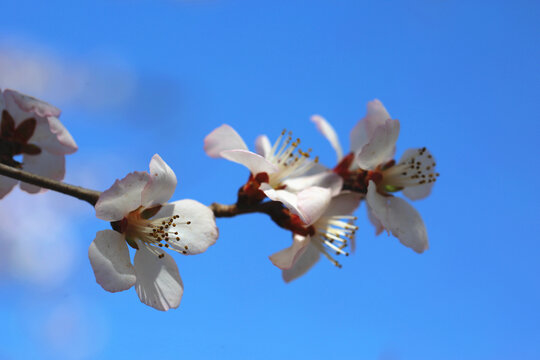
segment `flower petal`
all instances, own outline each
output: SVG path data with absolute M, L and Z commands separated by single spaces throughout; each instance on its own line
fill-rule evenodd
M 177 183 L 177 179 L 175 174 L 172 169 L 168 166 L 158 154 L 155 154 L 152 158 L 149 166 L 150 170 L 150 179 L 141 194 L 141 202 L 144 207 L 148 207 L 165 203 L 170 199 L 175 191 Z
M 387 119 L 384 123 L 379 124 L 375 129 L 367 144 L 364 145 L 356 155 L 356 164 L 363 169 L 371 169 L 392 159 L 395 152 L 395 146 L 399 133 L 400 125 L 398 120 Z
M 317 263 L 320 257 L 320 253 L 318 249 L 311 243 L 307 246 L 306 246 L 305 250 L 290 269 L 282 271 L 282 277 L 284 281 L 288 283 L 297 278 L 303 275 L 312 267 Z
M 418 212 L 406 201 L 400 198 L 394 197 L 386 197 L 377 193 L 375 182 L 370 181 L 366 200 L 374 217 L 387 229 L 395 236 L 399 239 L 402 244 L 412 249 L 420 254 L 428 248 L 428 243 L 427 234 L 424 223 Z
M 317 186 L 330 189 L 333 196 L 338 194 L 341 190 L 343 183 L 342 177 L 329 170 L 325 169 L 324 171 L 311 175 L 296 177 L 284 180 L 282 183 L 288 191 L 293 192 L 299 192 L 303 190 L 313 186 Z
M 120 220 L 130 212 L 141 206 L 141 195 L 144 188 L 150 180 L 150 175 L 145 172 L 132 172 L 122 179 L 117 181 L 108 189 L 101 194 L 95 206 L 96 212 L 96 216 L 101 219 L 107 221 L 115 221 Z
M 373 214 L 373 212 L 369 206 L 367 206 L 366 205 L 368 218 L 369 220 L 375 228 L 375 234 L 376 236 L 381 234 L 384 230 L 384 227 L 377 217 Z
M 94 272 L 97 283 L 101 285 L 106 291 L 113 292 L 117 292 L 126 290 L 133 286 L 136 281 L 135 270 L 131 262 L 128 248 L 123 236 L 118 232 L 111 230 L 104 230 L 98 232 L 88 251 L 88 256 Z
M 173 258 L 168 254 L 159 249 L 155 248 L 150 251 L 147 246 L 141 244 L 139 249 L 136 253 L 134 259 L 134 264 L 136 276 L 135 288 L 140 300 L 144 303 L 160 311 L 165 311 L 179 306 L 183 292 L 183 283 L 176 264 Z M 163 255 L 160 259 L 159 254 Z
M 269 257 L 272 263 L 279 268 L 283 270 L 290 269 L 305 250 L 307 245 L 310 243 L 310 236 L 305 237 L 300 235 L 295 234 L 293 237 L 293 242 L 291 246 L 280 251 L 274 254 Z
M 324 213 L 324 217 L 352 215 L 360 204 L 361 200 L 363 199 L 363 195 L 350 191 L 345 191 L 332 198 L 330 203 Z
M 413 158 L 415 162 L 420 161 L 420 170 L 427 176 L 431 173 L 435 173 L 435 160 L 431 153 L 430 153 L 428 149 L 421 149 L 424 151 L 420 151 L 421 155 L 419 155 L 419 149 L 415 148 L 412 148 L 405 151 L 399 161 L 399 163 L 407 162 Z M 434 183 L 435 182 L 427 182 L 424 184 L 413 186 L 405 187 L 402 192 L 408 198 L 412 200 L 417 200 L 422 199 L 426 197 L 431 193 Z
M 221 152 L 225 150 L 248 150 L 247 146 L 239 134 L 230 126 L 226 124 L 224 124 L 214 130 L 209 134 L 208 134 L 204 140 L 204 149 L 208 156 L 215 158 L 221 157 Z
M 301 217 L 306 225 L 310 225 L 317 221 L 327 209 L 332 199 L 332 194 L 330 189 L 319 187 L 312 187 L 298 193 L 297 198 L 298 208 L 302 215 Z
M 256 153 L 260 155 L 265 158 L 267 158 L 270 154 L 272 146 L 271 145 L 269 138 L 265 135 L 262 135 L 258 136 L 255 142 Z
M 60 155 L 71 154 L 77 151 L 78 148 L 74 140 L 71 135 L 58 118 L 51 116 L 44 118 L 37 118 L 37 125 L 33 135 L 29 142 L 37 145 L 43 149 L 54 154 Z
M 17 183 L 19 181 L 5 176 L 0 176 L 0 199 L 1 199 L 9 193 Z
M 221 152 L 221 156 L 226 159 L 243 165 L 247 167 L 253 175 L 260 173 L 265 172 L 270 174 L 278 170 L 276 167 L 262 156 L 247 150 L 226 150 Z
M 215 218 L 213 212 L 206 206 L 194 200 L 188 199 L 184 199 L 164 205 L 153 218 L 167 218 L 175 215 L 179 216 L 174 222 L 176 223 L 175 232 L 177 232 L 178 241 L 171 241 L 171 247 L 187 255 L 199 254 L 207 250 L 207 248 L 215 243 L 219 235 L 218 229 L 215 222 Z
M 21 93 L 14 90 L 7 89 L 4 90 L 4 94 L 6 106 L 10 112 L 12 111 L 14 106 L 15 106 L 23 112 L 36 114 L 37 116 L 44 117 L 52 116 L 57 117 L 60 115 L 61 111 L 57 108 L 52 105 L 40 100 L 30 96 Z M 28 118 L 23 116 L 18 116 L 21 114 L 16 114 L 12 113 L 12 116 L 17 117 L 21 121 Z
M 384 123 L 387 120 L 392 118 L 383 105 L 379 100 L 376 99 L 367 103 L 367 115 L 359 121 L 352 129 L 350 135 L 350 145 L 352 153 L 358 151 L 369 142 L 376 128 Z
M 65 159 L 64 155 L 57 155 L 44 151 L 37 155 L 31 155 L 25 154 L 23 157 L 23 170 L 42 176 L 56 180 L 63 180 L 65 173 Z M 30 184 L 21 182 L 19 186 L 23 190 L 29 193 L 35 193 L 47 190 Z
M 333 127 L 321 116 L 317 115 L 312 115 L 311 120 L 316 126 L 320 133 L 329 141 L 331 145 L 334 149 L 336 153 L 337 159 L 338 164 L 343 157 L 343 151 L 339 141 L 339 139 Z

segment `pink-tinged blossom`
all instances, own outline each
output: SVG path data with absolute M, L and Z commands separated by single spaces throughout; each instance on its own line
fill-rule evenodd
M 314 214 L 310 222 L 293 232 L 293 245 L 270 256 L 272 263 L 282 270 L 282 276 L 285 281 L 289 282 L 305 274 L 319 259 L 321 254 L 332 262 L 336 267 L 342 267 L 333 255 L 341 255 L 348 256 L 346 249 L 351 242 L 354 247 L 354 235 L 357 228 L 352 222 L 357 218 L 351 215 L 360 203 L 361 195 L 349 192 L 344 192 L 332 198 L 318 214 Z M 312 191 L 312 197 L 299 199 L 301 206 L 311 201 L 317 194 L 321 196 L 324 192 L 329 193 L 329 189 L 315 187 Z
M 244 141 L 236 131 L 228 125 L 224 124 L 213 131 L 205 138 L 204 149 L 209 156 L 215 158 L 224 158 L 242 164 L 250 170 L 251 176 L 243 191 L 257 201 L 261 201 L 265 196 L 273 200 L 281 202 L 292 212 L 300 217 L 304 222 L 308 222 L 309 215 L 304 213 L 298 206 L 298 196 L 304 191 L 314 186 L 325 187 L 331 189 L 327 198 L 312 204 L 311 208 L 322 205 L 341 190 L 343 179 L 319 164 L 317 159 L 311 160 L 309 153 L 298 149 L 300 139 L 293 140 L 291 136 L 284 131 L 272 145 L 269 139 L 263 134 L 256 139 L 256 152 L 249 151 Z
M 183 292 L 183 285 L 175 260 L 163 250 L 168 249 L 186 255 L 200 254 L 217 241 L 218 233 L 213 212 L 207 207 L 196 201 L 188 199 L 167 203 L 175 191 L 177 180 L 171 168 L 156 153 L 150 163 L 150 172 L 132 172 L 122 179 L 115 182 L 112 187 L 102 193 L 95 207 L 97 217 L 111 223 L 114 230 L 99 231 L 89 249 L 89 258 L 97 281 L 106 291 L 113 292 L 127 290 L 133 286 L 142 302 L 156 309 L 163 311 L 179 306 Z M 130 259 L 128 245 L 136 249 L 133 264 Z
M 75 153 L 77 146 L 70 134 L 58 119 L 61 110 L 45 102 L 13 90 L 0 91 L 0 162 L 10 166 L 21 168 L 32 173 L 56 180 L 63 180 L 65 173 L 65 155 Z M 8 194 L 18 181 L 0 175 L 0 199 Z M 36 193 L 44 189 L 25 183 L 20 183 L 20 188 L 29 193 Z M 22 164 L 12 158 L 18 155 L 22 155 Z
M 368 215 L 378 234 L 385 229 L 393 234 L 406 246 L 420 253 L 428 248 L 428 241 L 424 223 L 416 210 L 404 200 L 392 195 L 400 190 L 410 200 L 417 200 L 428 196 L 439 174 L 435 170 L 435 160 L 427 148 L 407 149 L 398 162 L 393 159 L 400 128 L 399 120 L 393 120 L 381 102 L 375 100 L 368 103 L 366 116 L 358 122 L 352 130 L 350 136 L 351 153 L 343 158 L 340 144 L 336 133 L 330 124 L 320 116 L 313 116 L 312 120 L 334 148 L 338 157 L 338 164 L 333 170 L 344 179 L 344 189 L 352 190 L 366 195 Z

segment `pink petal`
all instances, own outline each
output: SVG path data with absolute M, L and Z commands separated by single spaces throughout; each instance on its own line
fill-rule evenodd
M 263 157 L 247 150 L 227 150 L 221 152 L 221 156 L 226 159 L 243 165 L 247 167 L 253 175 L 264 172 L 271 174 L 278 169 L 271 163 Z
M 379 124 L 375 129 L 368 143 L 363 146 L 357 153 L 356 160 L 356 164 L 363 169 L 371 169 L 392 159 L 395 152 L 395 146 L 399 133 L 400 125 L 398 120 L 387 119 L 384 123 Z
M 327 209 L 331 201 L 332 195 L 330 189 L 319 187 L 311 187 L 297 194 L 297 200 L 298 208 L 302 216 L 300 216 L 306 225 L 311 225 L 317 221 Z
M 18 180 L 3 176 L 0 176 L 0 199 L 1 199 L 7 195 L 13 188 L 16 184 L 17 184 Z
M 176 225 L 174 228 L 177 233 L 178 241 L 171 241 L 171 247 L 172 247 L 187 255 L 192 255 L 199 254 L 207 250 L 207 248 L 215 243 L 219 235 L 218 229 L 215 222 L 215 218 L 213 212 L 206 206 L 194 200 L 188 199 L 181 200 L 164 205 L 152 219 L 167 218 L 176 215 L 180 216 L 174 221 Z
M 248 150 L 247 146 L 243 140 L 240 136 L 233 128 L 226 124 L 224 124 L 214 130 L 209 134 L 208 134 L 204 140 L 204 149 L 208 156 L 215 158 L 221 157 L 221 152 L 225 150 Z
M 120 233 L 112 230 L 104 230 L 98 232 L 88 251 L 88 256 L 94 272 L 97 283 L 101 285 L 106 291 L 113 292 L 117 292 L 126 290 L 133 286 L 136 281 L 135 270 L 130 260 L 129 250 L 123 237 Z
M 175 174 L 172 169 L 168 166 L 158 154 L 155 154 L 152 158 L 149 166 L 150 168 L 150 179 L 142 192 L 141 199 L 143 207 L 150 207 L 153 205 L 165 204 L 172 196 L 175 191 L 177 183 L 177 179 Z
M 282 182 L 283 185 L 285 185 L 286 189 L 291 192 L 299 192 L 305 189 L 313 186 L 317 186 L 326 188 L 330 189 L 333 196 L 338 194 L 341 190 L 343 183 L 343 179 L 338 175 L 328 169 L 324 168 L 321 172 L 310 175 L 308 175 L 287 179 Z
M 366 199 L 374 217 L 387 229 L 392 232 L 393 235 L 399 239 L 402 244 L 412 249 L 420 254 L 428 248 L 428 243 L 427 234 L 424 223 L 418 212 L 407 202 L 401 198 L 393 197 L 386 197 L 377 193 L 376 186 L 372 180 L 370 182 Z
M 271 145 L 270 141 L 266 135 L 261 135 L 257 137 L 255 144 L 256 149 L 256 153 L 260 155 L 265 158 L 267 158 L 270 154 L 272 146 Z
M 299 235 L 295 234 L 293 237 L 293 242 L 291 246 L 278 252 L 274 254 L 269 257 L 272 263 L 279 268 L 283 270 L 290 269 L 305 250 L 307 245 L 310 243 L 310 236 L 306 237 Z
M 132 172 L 122 179 L 117 181 L 108 189 L 101 194 L 95 206 L 96 212 L 96 216 L 101 219 L 107 221 L 116 221 L 120 220 L 132 211 L 141 206 L 141 195 L 144 188 L 150 180 L 150 175 L 145 172 Z
M 370 221 L 375 228 L 375 235 L 379 235 L 384 231 L 384 227 L 377 217 L 376 218 L 369 206 L 367 206 L 367 213 L 369 221 Z
M 151 252 L 146 245 L 141 244 L 139 249 L 136 253 L 134 259 L 134 264 L 136 276 L 135 288 L 140 300 L 147 305 L 161 311 L 166 311 L 172 308 L 177 308 L 180 304 L 183 293 L 183 283 L 174 260 L 171 256 L 160 249 L 155 248 Z M 158 254 L 164 255 L 160 258 Z
M 16 104 L 18 108 L 25 112 L 29 113 L 33 113 L 41 117 L 45 117 L 52 116 L 57 117 L 60 115 L 61 111 L 57 108 L 45 102 L 30 96 L 18 92 L 14 90 L 7 89 L 3 91 L 6 101 L 7 106 L 10 107 L 11 104 Z M 16 116 L 12 114 L 14 117 Z
M 65 157 L 62 155 L 55 155 L 45 151 L 43 151 L 37 155 L 29 155 L 25 154 L 23 157 L 23 170 L 39 175 L 56 180 L 63 180 L 65 173 Z M 47 190 L 27 183 L 21 182 L 19 186 L 23 190 L 29 193 L 37 193 L 41 191 L 45 191 Z
M 332 126 L 322 117 L 318 115 L 312 115 L 311 120 L 316 126 L 319 131 L 330 143 L 336 153 L 338 163 L 343 157 L 343 152 L 337 134 Z
M 359 206 L 363 196 L 355 192 L 345 191 L 332 198 L 324 214 L 325 217 L 335 216 L 339 216 L 352 215 Z
M 318 249 L 311 243 L 305 248 L 305 250 L 290 269 L 282 271 L 282 277 L 284 281 L 288 283 L 297 278 L 303 275 L 317 263 L 320 257 L 320 253 Z

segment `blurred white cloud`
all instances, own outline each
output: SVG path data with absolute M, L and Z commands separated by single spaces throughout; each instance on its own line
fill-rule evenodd
M 60 285 L 67 279 L 74 264 L 74 252 L 76 248 L 73 243 L 77 241 L 74 220 L 77 216 L 81 216 L 81 211 L 78 203 L 63 195 L 51 192 L 35 195 L 29 195 L 16 188 L 1 201 L 0 208 L 0 259 L 2 266 L 0 275 L 31 285 L 38 285 L 45 288 L 52 288 Z
M 102 53 L 91 56 L 78 57 L 63 55 L 57 50 L 44 47 L 30 41 L 15 37 L 1 37 L 0 42 L 0 88 L 11 88 L 45 100 L 61 107 L 67 104 L 81 107 L 87 110 L 107 110 L 113 108 L 126 106 L 135 95 L 137 85 L 137 77 L 126 62 L 111 54 Z

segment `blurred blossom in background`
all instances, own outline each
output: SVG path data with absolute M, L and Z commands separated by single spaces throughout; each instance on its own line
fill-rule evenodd
M 358 211 L 357 252 L 342 260 L 342 270 L 322 261 L 302 278 L 285 285 L 267 256 L 290 244 L 290 235 L 260 213 L 219 220 L 220 234 L 217 244 L 200 256 L 174 256 L 186 287 L 180 308 L 162 314 L 140 303 L 132 292 L 109 294 L 96 283 L 87 255 L 88 246 L 103 225 L 88 204 L 51 192 L 31 196 L 16 189 L 0 202 L 0 359 L 116 359 L 120 358 L 207 359 L 332 359 L 423 360 L 540 359 L 539 265 L 537 140 L 540 86 L 539 4 L 532 1 L 459 2 L 455 1 L 279 1 L 266 4 L 243 1 L 146 1 L 99 0 L 87 2 L 21 0 L 2 3 L 3 20 L 0 26 L 0 88 L 12 88 L 49 102 L 63 110 L 60 118 L 79 146 L 79 152 L 66 158 L 66 182 L 102 191 L 131 171 L 145 171 L 153 154 L 158 153 L 174 170 L 179 180 L 174 199 L 193 198 L 206 204 L 234 202 L 237 189 L 249 176 L 239 164 L 207 158 L 202 148 L 205 135 L 224 122 L 238 130 L 251 148 L 259 133 L 275 139 L 285 127 L 328 166 L 334 166 L 335 153 L 308 119 L 318 113 L 334 125 L 346 150 L 350 128 L 364 115 L 367 101 L 378 98 L 401 124 L 397 155 L 412 147 L 427 146 L 434 155 L 441 176 L 428 199 L 414 203 L 426 223 L 431 248 L 420 256 L 384 234 L 376 238 L 362 206 Z

